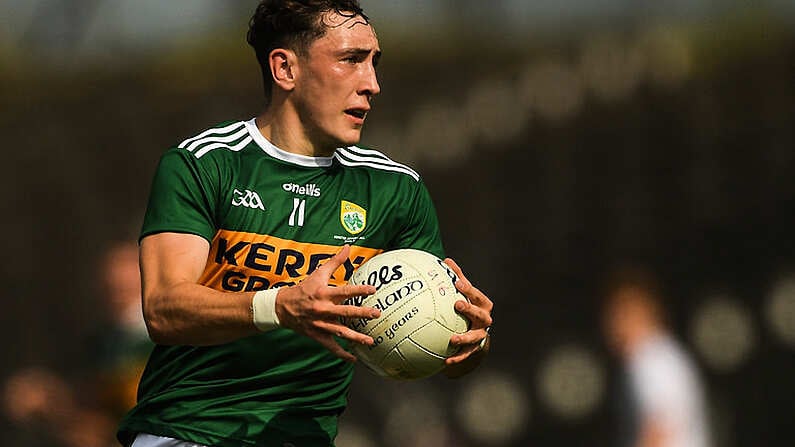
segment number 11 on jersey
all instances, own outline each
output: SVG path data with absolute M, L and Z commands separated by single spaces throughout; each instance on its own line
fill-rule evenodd
M 289 226 L 303 226 L 305 217 L 305 209 L 306 199 L 293 198 L 293 209 L 288 222 Z

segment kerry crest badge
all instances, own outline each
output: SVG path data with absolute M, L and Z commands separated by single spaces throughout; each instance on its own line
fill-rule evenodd
M 354 203 L 343 200 L 341 202 L 340 221 L 344 229 L 351 234 L 357 234 L 363 231 L 366 226 L 366 217 L 367 211 L 360 206 Z

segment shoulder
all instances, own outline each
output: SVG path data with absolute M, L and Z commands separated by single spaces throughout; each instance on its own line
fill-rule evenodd
M 343 148 L 338 148 L 335 152 L 335 157 L 341 165 L 351 168 L 359 168 L 376 172 L 380 172 L 392 177 L 399 178 L 411 179 L 415 182 L 420 182 L 420 175 L 413 169 L 407 165 L 395 161 L 391 159 L 383 153 L 374 149 L 357 146 L 351 146 Z
M 676 399 L 694 391 L 697 382 L 694 366 L 690 359 L 677 342 L 669 337 L 661 337 L 648 344 L 639 354 L 634 362 L 633 368 L 639 388 L 645 389 L 645 393 L 663 395 L 670 399 Z
M 196 159 L 200 159 L 209 153 L 236 153 L 242 150 L 253 141 L 248 128 L 248 123 L 244 121 L 226 121 L 218 124 L 183 140 L 172 149 L 181 152 L 190 154 Z
M 690 368 L 690 361 L 687 355 L 677 341 L 668 335 L 656 337 L 648 342 L 641 350 L 638 356 L 640 361 L 640 368 L 650 374 L 661 371 L 668 373 L 674 372 L 674 370 L 685 370 Z

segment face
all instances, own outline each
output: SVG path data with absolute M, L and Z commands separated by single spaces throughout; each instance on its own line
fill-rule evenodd
M 631 286 L 618 289 L 605 310 L 603 324 L 608 345 L 614 352 L 621 356 L 626 356 L 631 354 L 634 347 L 643 335 L 651 328 L 654 323 L 652 312 L 646 300 L 646 293 L 642 290 Z
M 613 301 L 606 307 L 603 319 L 603 326 L 608 347 L 614 352 L 619 355 L 624 355 L 628 349 L 628 323 L 630 316 L 627 308 L 618 301 Z
M 328 28 L 326 34 L 312 43 L 308 49 L 307 54 L 299 57 L 299 67 L 292 98 L 308 138 L 316 147 L 332 150 L 337 147 L 352 145 L 358 143 L 366 116 L 370 109 L 371 98 L 380 92 L 375 70 L 381 53 L 374 29 L 360 17 L 345 17 L 335 13 L 330 13 L 323 19 Z
M 112 248 L 106 256 L 104 262 L 104 283 L 106 290 L 108 303 L 115 319 L 123 321 L 129 318 L 136 318 L 140 320 L 141 290 L 137 243 L 130 243 Z

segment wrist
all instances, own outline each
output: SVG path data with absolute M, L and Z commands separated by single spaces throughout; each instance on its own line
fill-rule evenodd
M 280 326 L 280 322 L 276 312 L 276 298 L 279 288 L 257 291 L 253 296 L 251 306 L 253 323 L 256 328 L 263 332 L 275 329 Z

